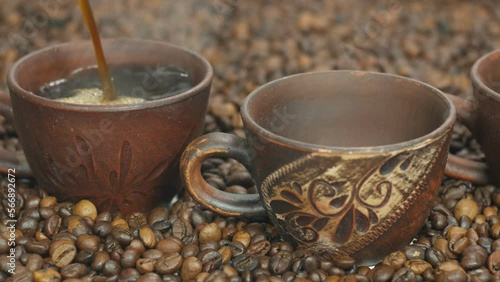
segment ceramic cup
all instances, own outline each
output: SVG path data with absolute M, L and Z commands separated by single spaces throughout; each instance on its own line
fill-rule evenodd
M 500 49 L 485 55 L 475 62 L 471 71 L 471 76 L 474 93 L 474 97 L 472 101 L 467 101 L 451 95 L 455 104 L 459 110 L 458 112 L 465 125 L 470 129 L 473 135 L 478 141 L 485 154 L 486 161 L 488 166 L 487 168 L 482 164 L 451 156 L 447 169 L 447 174 L 455 177 L 472 181 L 481 184 L 492 183 L 500 185 Z
M 162 99 L 124 105 L 80 105 L 60 102 L 33 94 L 44 84 L 66 78 L 77 69 L 95 65 L 94 51 L 90 42 L 77 42 L 58 45 L 37 51 L 22 58 L 10 69 L 7 80 L 10 93 L 15 128 L 31 171 L 19 161 L 14 163 L 4 159 L 1 164 L 3 168 L 13 167 L 26 174 L 33 174 L 41 187 L 61 200 L 89 199 L 101 210 L 119 210 L 126 214 L 135 211 L 143 211 L 152 208 L 160 201 L 166 201 L 177 193 L 176 188 L 180 183 L 178 164 L 182 153 L 187 144 L 202 133 L 213 71 L 209 63 L 202 57 L 190 51 L 161 42 L 125 39 L 103 40 L 104 49 L 109 66 L 126 65 L 145 66 L 172 65 L 186 71 L 192 80 L 194 87 L 177 95 Z M 11 111 L 3 104 L 2 113 L 10 118 Z
M 451 101 L 440 91 L 428 85 L 411 79 L 386 74 L 355 71 L 333 71 L 295 75 L 276 80 L 257 89 L 248 96 L 241 109 L 247 139 L 224 133 L 211 133 L 198 138 L 189 145 L 181 160 L 181 172 L 188 191 L 197 201 L 215 212 L 229 216 L 261 217 L 267 215 L 278 229 L 282 237 L 310 250 L 321 259 L 334 259 L 341 256 L 351 256 L 360 264 L 375 263 L 389 253 L 399 249 L 410 242 L 424 223 L 434 203 L 444 172 L 452 130 L 456 116 L 456 110 Z M 260 194 L 232 194 L 216 189 L 205 182 L 200 172 L 203 161 L 211 157 L 229 157 L 238 160 L 252 173 Z

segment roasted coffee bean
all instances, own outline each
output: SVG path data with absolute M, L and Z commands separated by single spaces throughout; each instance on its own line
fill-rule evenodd
M 144 245 L 140 240 L 136 239 L 135 239 L 131 241 L 130 245 L 126 247 L 126 250 L 132 250 L 136 251 L 139 255 L 142 255 L 145 251 L 146 249 Z
M 202 243 L 199 245 L 200 251 L 209 250 L 217 250 L 219 248 L 219 244 L 217 242 L 213 241 L 210 241 L 206 243 Z
M 489 270 L 493 273 L 497 273 L 495 272 L 500 271 L 500 250 L 496 250 L 498 251 L 494 251 L 488 258 L 487 263 Z
M 104 251 L 99 251 L 95 253 L 93 261 L 91 265 L 91 269 L 92 269 L 99 272 L 102 271 L 103 268 L 106 262 L 110 261 L 110 257 L 108 253 Z
M 156 246 L 157 249 L 165 253 L 169 252 L 174 253 L 179 253 L 183 248 L 184 244 L 180 239 L 176 237 L 171 236 L 159 241 Z
M 58 232 L 60 228 L 62 223 L 62 219 L 59 215 L 55 214 L 52 214 L 45 222 L 43 229 L 44 234 L 50 238 L 51 237 L 56 233 Z
M 452 236 L 449 240 L 449 249 L 454 253 L 458 255 L 462 254 L 463 250 L 472 244 L 474 243 L 464 235 L 466 234 L 459 234 Z
M 77 238 L 77 247 L 82 250 L 84 250 L 90 252 L 95 252 L 99 249 L 100 239 L 96 236 L 95 235 L 83 234 Z
M 207 224 L 200 230 L 199 235 L 199 242 L 202 243 L 212 242 L 216 242 L 220 240 L 222 236 L 222 232 L 218 225 L 215 223 L 209 223 L 211 224 Z
M 237 270 L 233 267 L 229 265 L 223 265 L 222 268 L 222 270 L 227 277 L 233 277 L 238 276 L 238 274 Z
M 258 278 L 264 276 L 269 277 L 271 274 L 269 270 L 267 269 L 259 268 L 257 268 L 251 272 L 253 276 Z
M 183 281 L 187 281 L 191 279 L 193 279 L 202 271 L 202 267 L 203 267 L 202 263 L 198 258 L 194 257 L 187 257 L 189 258 L 185 259 L 182 265 L 180 272 L 180 276 L 182 280 Z
M 352 257 L 346 256 L 338 256 L 340 257 L 336 257 L 333 261 L 334 265 L 342 269 L 346 270 L 350 269 L 354 266 L 355 262 L 355 261 Z
M 64 219 L 65 223 L 66 222 L 67 230 L 76 236 L 79 236 L 83 234 L 91 234 L 92 230 L 87 223 L 81 216 L 75 215 L 71 215 Z
M 496 239 L 498 240 L 493 241 L 490 246 L 490 248 L 485 248 L 488 252 L 489 253 L 499 250 L 500 250 L 500 239 Z M 485 247 L 482 245 L 481 245 L 481 246 Z
M 381 264 L 377 266 L 371 271 L 373 271 L 372 276 L 372 280 L 375 282 L 390 281 L 391 278 L 395 272 L 394 268 L 390 266 L 383 264 Z
M 240 185 L 244 187 L 250 187 L 255 184 L 254 183 L 253 179 L 251 175 L 251 174 L 246 171 L 237 171 L 229 175 L 227 180 L 228 186 L 235 185 Z
M 121 271 L 122 270 L 120 265 L 117 261 L 111 260 L 109 260 L 105 262 L 103 267 L 102 268 L 102 274 L 103 274 L 108 277 L 111 277 L 119 274 Z
M 56 212 L 54 209 L 50 208 L 40 208 L 39 211 L 40 217 L 44 219 L 48 219 L 51 216 L 57 213 Z
M 181 278 L 179 278 L 179 276 L 172 274 L 166 274 L 162 276 L 162 280 L 167 282 L 182 282 Z
M 150 248 L 154 248 L 156 245 L 158 241 L 158 239 L 156 235 L 152 229 L 148 227 L 141 227 L 139 231 L 139 236 L 141 240 L 145 247 Z
M 80 278 L 87 274 L 89 270 L 87 266 L 83 264 L 79 263 L 72 263 L 61 268 L 61 275 L 63 279 L 74 278 Z
M 34 240 L 36 239 L 31 239 L 33 240 L 29 240 L 24 246 L 25 248 L 28 252 L 35 253 L 40 255 L 44 255 L 48 253 L 50 244 L 50 240 L 46 239 L 39 241 Z
M 180 281 L 177 277 L 173 276 L 169 276 L 165 277 L 165 275 L 163 280 L 158 274 L 154 273 L 147 273 L 143 275 L 142 275 L 137 278 L 137 282 L 154 282 L 169 281 L 173 281 L 177 282 Z
M 404 267 L 397 269 L 394 273 L 391 281 L 394 282 L 414 281 L 416 281 L 415 274 L 413 271 L 405 267 Z
M 246 270 L 252 271 L 257 268 L 259 263 L 258 259 L 254 256 L 249 254 L 241 254 L 239 255 L 234 257 L 232 261 L 232 266 L 240 273 L 244 272 Z M 291 260 L 291 256 L 290 254 L 290 258 Z
M 89 252 L 84 250 L 79 250 L 81 251 L 78 251 L 76 256 L 75 257 L 74 262 L 76 262 L 81 263 L 86 265 L 90 264 L 93 260 L 93 252 Z
M 488 269 L 483 267 L 484 268 L 479 268 L 468 272 L 472 279 L 470 280 L 475 281 L 490 281 L 492 280 L 492 276 L 489 271 Z
M 226 187 L 224 190 L 225 192 L 237 194 L 248 194 L 248 190 L 244 187 L 239 185 L 233 185 Z
M 268 269 L 269 267 L 269 263 L 271 260 L 271 258 L 267 256 L 260 256 L 259 259 L 259 266 L 262 268 Z
M 319 261 L 314 257 L 312 256 L 307 256 L 304 260 L 304 270 L 305 270 L 310 273 L 311 273 L 318 269 L 320 265 Z
M 200 226 L 204 225 L 208 223 L 208 221 L 206 217 L 200 210 L 196 209 L 194 209 L 191 214 L 190 220 L 193 226 Z
M 442 272 L 437 272 L 435 276 L 437 282 L 457 281 L 458 282 L 465 282 L 467 281 L 467 277 L 466 273 L 462 270 L 454 270 L 450 271 Z
M 109 211 L 105 211 L 98 214 L 95 220 L 96 224 L 98 222 L 111 222 L 112 218 L 112 216 L 110 212 Z
M 476 269 L 484 265 L 485 265 L 486 261 L 488 257 L 488 252 L 482 247 L 477 245 L 474 245 L 467 247 L 462 254 L 461 265 L 465 270 L 471 270 Z
M 196 257 L 200 250 L 198 245 L 194 243 L 190 243 L 192 244 L 188 244 L 183 247 L 181 252 L 184 259 L 186 259 L 189 257 Z
M 271 243 L 268 241 L 264 239 L 250 244 L 247 249 L 247 253 L 254 255 L 264 256 L 265 255 L 268 253 L 271 247 Z
M 202 251 L 197 255 L 198 259 L 202 262 L 203 266 L 204 269 L 206 265 L 206 264 L 210 263 L 210 268 L 211 268 L 218 269 L 221 265 L 222 261 L 222 257 L 221 256 L 217 251 L 217 250 L 212 249 L 208 249 Z M 210 272 L 211 269 L 206 271 Z
M 292 263 L 292 254 L 288 251 L 279 251 L 278 253 L 274 254 L 271 258 L 269 267 L 272 273 L 275 274 L 282 274 L 287 271 L 291 269 Z
M 228 226 L 222 230 L 222 238 L 225 239 L 232 239 L 232 238 L 237 231 L 235 226 Z
M 122 267 L 125 268 L 130 268 L 134 267 L 136 263 L 140 256 L 140 255 L 136 250 L 130 249 L 128 250 L 126 250 L 121 257 L 121 261 L 120 262 Z
M 113 260 L 117 261 L 121 261 L 121 259 L 125 251 L 120 247 L 110 252 L 110 258 Z
M 241 230 L 239 231 L 237 231 L 233 236 L 233 242 L 239 242 L 246 248 L 250 244 L 251 236 L 248 232 Z
M 425 260 L 430 263 L 433 267 L 437 267 L 440 264 L 446 260 L 446 258 L 444 254 L 439 250 L 435 248 L 430 248 L 426 251 L 425 256 Z
M 193 229 L 190 223 L 190 222 L 187 221 L 183 219 L 178 219 L 173 222 L 172 229 L 172 235 L 180 239 L 185 243 L 191 242 L 193 234 Z
M 167 253 L 157 260 L 155 267 L 156 271 L 160 274 L 171 274 L 179 270 L 183 264 L 184 260 L 182 256 L 178 253 Z
M 94 234 L 102 238 L 104 238 L 111 234 L 111 233 L 113 229 L 110 222 L 104 221 L 97 221 L 94 226 L 93 229 Z
M 38 270 L 34 272 L 33 273 L 33 279 L 38 282 L 38 281 L 42 282 L 52 282 L 61 281 L 61 276 L 59 272 L 56 269 L 52 268 L 45 268 L 47 269 Z
M 325 280 L 327 276 L 325 272 L 322 270 L 321 270 L 318 269 L 313 271 L 309 274 L 308 279 L 314 282 L 320 282 Z
M 487 222 L 480 224 L 476 225 L 475 229 L 479 236 L 482 237 L 488 237 L 489 235 L 489 227 Z
M 285 272 L 282 276 L 281 274 L 282 279 L 286 282 L 290 282 L 294 281 L 295 277 L 296 279 L 296 274 L 292 272 L 288 271 L 289 272 Z
M 163 254 L 162 252 L 156 249 L 149 249 L 151 250 L 146 250 L 142 255 L 142 257 L 147 258 L 153 259 L 155 260 L 160 258 Z
M 129 229 L 118 226 L 114 226 L 111 234 L 114 240 L 115 239 L 121 246 L 129 245 L 131 241 L 132 241 L 134 237 L 132 233 Z
M 424 259 L 425 255 L 425 251 L 422 247 L 414 245 L 410 245 L 405 247 L 404 250 L 405 255 L 408 260 L 417 259 Z
M 302 259 L 296 258 L 292 260 L 292 270 L 294 273 L 298 273 L 301 272 L 304 264 L 304 259 Z
M 241 255 L 245 251 L 245 247 L 241 242 L 237 241 L 234 241 L 228 244 L 228 245 L 231 250 L 233 258 L 234 257 Z
M 0 236 L 0 254 L 7 254 L 9 252 L 10 248 L 8 239 L 3 236 Z M 20 245 L 24 245 L 25 244 L 20 244 L 16 239 L 16 244 Z M 27 239 L 30 237 L 24 237 Z
M 142 274 L 155 271 L 156 263 L 158 262 L 154 259 L 148 258 L 141 258 L 137 260 L 136 265 L 135 265 L 137 270 Z
M 37 254 L 31 254 L 30 256 L 29 254 L 26 264 L 26 269 L 29 271 L 33 272 L 37 270 L 41 269 L 44 263 L 42 256 L 41 256 Z
M 210 185 L 220 190 L 224 190 L 224 189 L 226 186 L 226 184 L 223 178 L 217 175 L 211 175 L 210 177 L 206 179 L 206 182 Z
M 405 267 L 409 269 L 418 275 L 422 274 L 425 270 L 432 267 L 429 263 L 423 260 L 419 259 L 415 259 L 411 260 L 407 260 L 405 263 Z
M 447 258 L 452 259 L 456 259 L 457 257 L 457 255 L 450 250 L 448 246 L 448 241 L 445 239 L 440 238 L 436 240 L 434 244 L 434 247 L 443 253 Z
M 82 217 L 88 217 L 92 219 L 93 220 L 95 220 L 97 216 L 97 210 L 94 204 L 91 202 L 87 200 L 81 200 L 74 206 L 73 210 L 73 214 L 78 215 Z
M 76 256 L 77 249 L 73 242 L 62 240 L 60 241 L 53 241 L 50 247 L 49 251 L 51 258 L 52 263 L 60 268 L 70 264 Z
M 127 217 L 127 223 L 130 228 L 130 229 L 137 230 L 147 225 L 147 217 L 144 213 L 140 212 L 136 212 L 131 214 Z
M 218 251 L 218 252 L 221 256 L 222 264 L 226 264 L 232 257 L 231 249 L 227 246 L 222 246 Z
M 486 249 L 488 253 L 491 253 L 492 249 L 493 240 L 490 238 L 485 237 L 481 237 L 477 240 L 477 244 L 481 246 Z
M 119 281 L 126 281 L 135 282 L 141 275 L 136 269 L 130 268 L 126 268 L 121 271 L 119 277 Z

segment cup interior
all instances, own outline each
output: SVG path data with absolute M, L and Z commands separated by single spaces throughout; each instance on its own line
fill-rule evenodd
M 500 49 L 486 55 L 479 60 L 477 62 L 473 68 L 472 72 L 472 76 L 473 80 L 478 80 L 488 88 L 497 94 L 500 100 Z
M 430 86 L 414 80 L 386 74 L 348 71 L 333 71 L 331 72 L 313 73 L 297 75 L 274 81 L 254 91 L 242 107 L 242 115 L 246 124 L 257 128 L 262 132 L 286 141 L 333 147 L 367 147 L 391 145 L 422 137 L 436 130 L 449 120 L 454 119 L 452 106 L 447 98 L 438 90 Z
M 77 70 L 97 65 L 91 41 L 85 42 L 72 42 L 49 47 L 33 53 L 24 57 L 16 63 L 10 71 L 8 79 L 10 84 L 24 94 L 31 95 L 37 92 L 39 88 L 48 83 L 64 79 Z M 192 83 L 193 87 L 191 92 L 195 92 L 193 88 L 204 87 L 199 84 L 208 84 L 212 73 L 211 66 L 205 59 L 194 53 L 184 49 L 161 42 L 153 41 L 129 39 L 111 39 L 102 41 L 103 47 L 107 62 L 110 67 L 119 66 L 143 66 L 172 65 L 188 73 Z

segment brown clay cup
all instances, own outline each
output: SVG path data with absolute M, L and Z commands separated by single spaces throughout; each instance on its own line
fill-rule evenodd
M 446 173 L 451 176 L 475 182 L 479 184 L 493 183 L 500 186 L 500 48 L 482 57 L 473 65 L 471 72 L 471 76 L 474 93 L 474 97 L 472 101 L 467 101 L 455 96 L 451 96 L 458 110 L 459 117 L 470 130 L 481 146 L 486 158 L 487 167 L 483 164 L 460 158 L 450 155 Z
M 344 256 L 352 256 L 359 264 L 372 264 L 410 242 L 424 223 L 434 203 L 444 172 L 456 111 L 450 100 L 440 91 L 426 84 L 410 79 L 387 74 L 353 71 L 333 71 L 294 75 L 271 82 L 257 89 L 248 96 L 241 109 L 247 139 L 224 133 L 211 133 L 198 138 L 189 145 L 181 160 L 181 172 L 187 189 L 194 198 L 208 208 L 223 215 L 253 217 L 269 216 L 284 238 L 308 249 L 322 259 L 333 259 Z M 218 190 L 205 182 L 200 172 L 203 161 L 210 157 L 230 157 L 239 161 L 253 174 L 260 194 L 232 194 Z
M 177 193 L 180 182 L 178 164 L 184 148 L 196 137 L 202 134 L 213 71 L 208 61 L 193 52 L 161 42 L 126 39 L 103 40 L 104 53 L 110 66 L 127 65 L 142 65 L 146 66 L 173 65 L 187 72 L 192 80 L 194 87 L 180 94 L 166 98 L 134 104 L 106 106 L 102 105 L 80 105 L 55 101 L 33 94 L 44 84 L 66 78 L 75 70 L 96 64 L 91 42 L 80 42 L 68 43 L 46 48 L 23 57 L 10 69 L 7 80 L 10 91 L 15 128 L 31 171 L 41 187 L 61 200 L 89 199 L 101 210 L 119 210 L 126 214 L 135 211 L 143 211 L 152 208 L 160 201 L 166 201 Z M 19 163 L 12 163 L 13 168 L 18 167 L 27 174 L 26 167 Z M 1 166 L 10 166 L 5 160 Z M 2 112 L 9 116 L 4 106 Z

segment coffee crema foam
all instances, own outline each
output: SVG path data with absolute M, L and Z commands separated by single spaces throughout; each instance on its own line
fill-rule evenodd
M 55 100 L 60 102 L 77 104 L 84 105 L 119 105 L 140 103 L 145 101 L 145 99 L 137 97 L 123 96 L 118 96 L 117 99 L 110 101 L 104 100 L 104 94 L 102 89 L 96 88 L 90 88 L 88 89 L 77 89 L 73 91 L 74 95 L 67 97 L 56 99 Z

